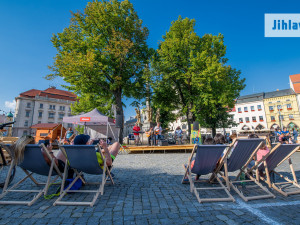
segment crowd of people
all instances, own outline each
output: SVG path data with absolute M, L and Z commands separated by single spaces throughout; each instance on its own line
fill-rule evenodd
M 272 143 L 278 142 L 283 143 L 289 144 L 296 143 L 297 143 L 298 136 L 298 132 L 294 127 L 292 130 L 288 131 L 287 128 L 282 129 L 284 130 L 278 129 L 274 129 L 276 130 L 272 133 L 271 134 L 270 138 Z

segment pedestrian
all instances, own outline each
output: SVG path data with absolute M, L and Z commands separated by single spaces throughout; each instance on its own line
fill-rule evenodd
M 294 127 L 292 132 L 293 138 L 293 143 L 298 143 L 298 139 L 297 141 L 298 136 L 298 132 Z

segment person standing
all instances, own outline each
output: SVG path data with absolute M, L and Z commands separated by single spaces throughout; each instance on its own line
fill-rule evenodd
M 298 132 L 294 127 L 293 129 L 293 133 L 292 131 L 293 139 L 293 143 L 297 143 L 298 133 Z
M 160 122 L 157 122 L 157 124 L 154 128 L 154 132 L 156 145 L 158 144 L 158 140 L 161 139 L 162 129 Z
M 138 145 L 139 141 L 139 133 L 138 133 L 140 130 L 140 126 L 139 128 L 138 123 L 135 123 L 135 126 L 133 128 L 134 133 L 132 134 L 134 134 L 135 144 Z

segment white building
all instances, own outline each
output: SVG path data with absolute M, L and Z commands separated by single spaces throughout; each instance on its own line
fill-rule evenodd
M 264 100 L 264 93 L 259 93 L 257 94 L 247 95 L 239 97 L 236 102 L 235 107 L 234 121 L 238 124 L 237 129 L 236 127 L 238 133 L 245 131 L 257 131 L 266 130 L 268 129 L 265 112 L 263 98 Z
M 76 101 L 77 96 L 71 92 L 57 89 L 52 87 L 43 91 L 34 89 L 22 93 L 14 99 L 16 100 L 15 119 L 14 117 L 15 123 L 13 129 L 13 136 L 19 137 L 23 135 L 34 135 L 34 131 L 30 127 L 35 124 L 42 123 L 62 123 L 63 116 L 70 116 L 71 112 L 70 105 Z M 72 124 L 68 125 L 72 127 Z

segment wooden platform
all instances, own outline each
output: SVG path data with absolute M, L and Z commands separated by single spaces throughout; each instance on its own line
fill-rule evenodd
M 123 146 L 123 147 L 127 152 L 132 154 L 137 153 L 142 153 L 149 152 L 147 153 L 161 152 L 165 153 L 166 151 L 171 152 L 191 152 L 194 147 L 194 145 L 171 145 L 167 146 Z

